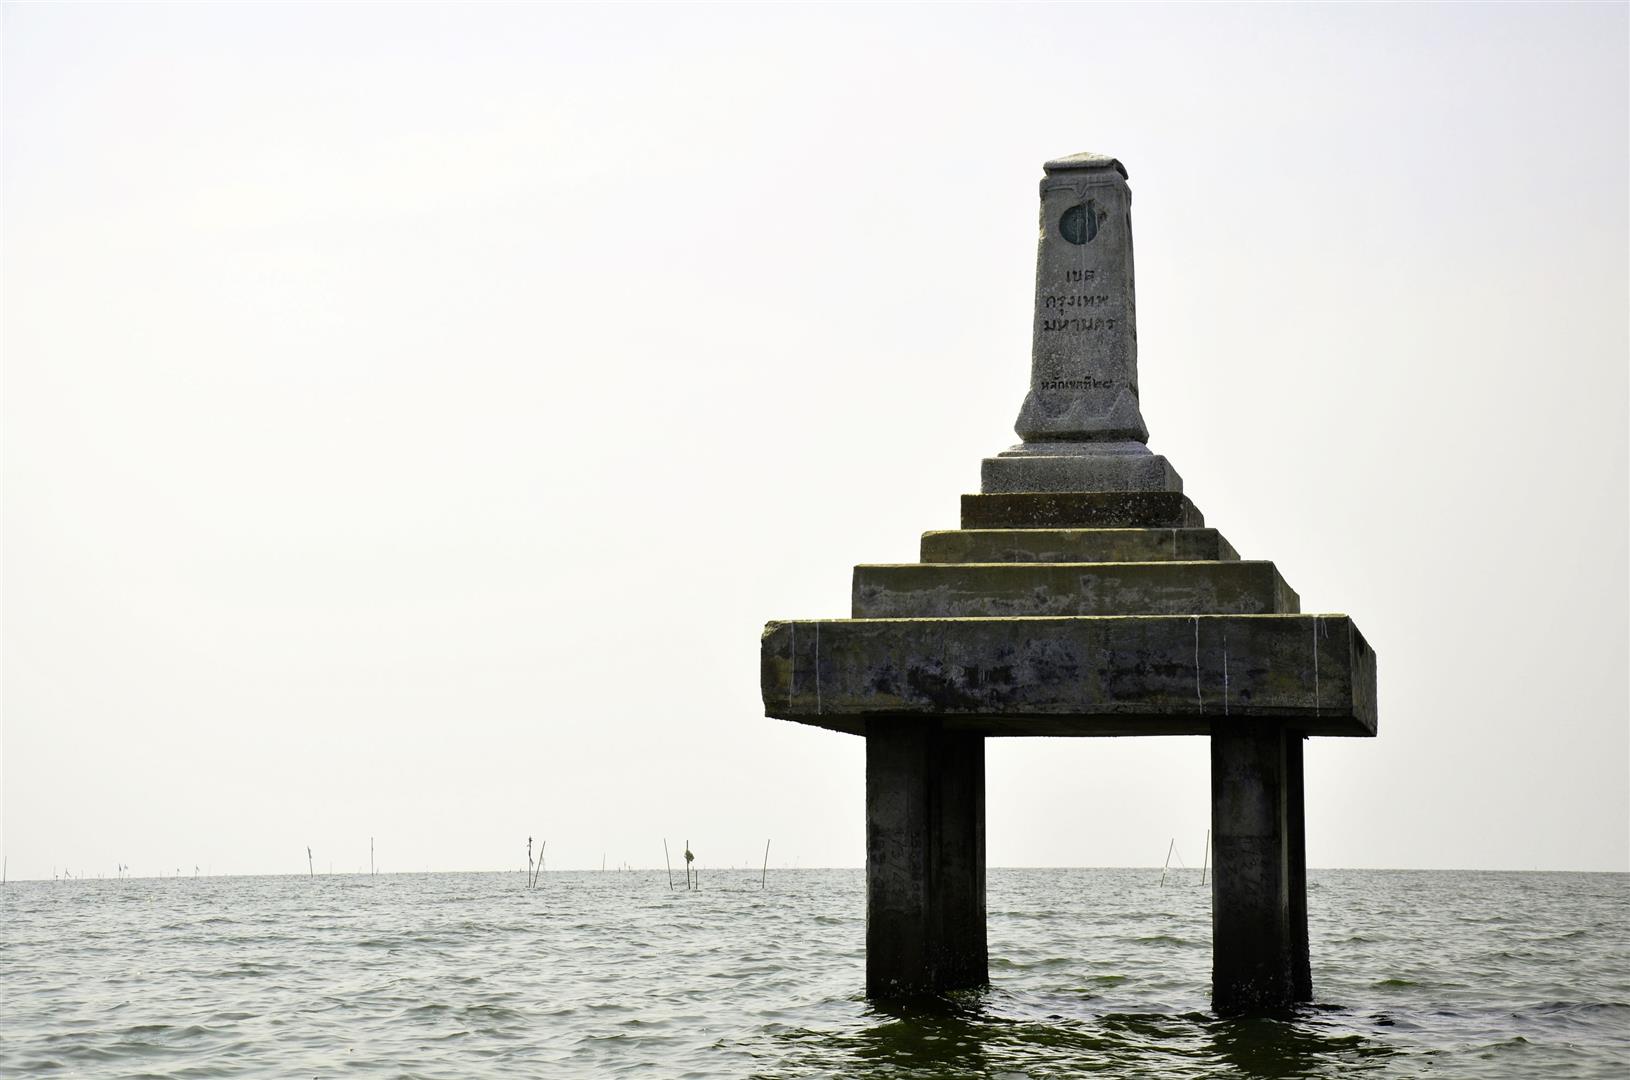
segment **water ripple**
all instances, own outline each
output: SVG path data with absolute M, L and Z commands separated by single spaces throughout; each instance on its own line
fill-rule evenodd
M 1318 1005 L 1286 1019 L 1220 1021 L 1209 1012 L 1210 896 L 1195 873 L 1173 872 L 1165 889 L 1149 871 L 989 871 L 991 989 L 928 1005 L 881 1008 L 863 998 L 864 890 L 860 871 L 780 871 L 765 891 L 734 885 L 671 893 L 662 873 L 550 873 L 536 892 L 522 889 L 520 874 L 9 883 L 0 893 L 0 1076 L 219 1078 L 283 1075 L 440 1078 L 558 1076 L 849 1078 L 1251 1077 L 1630 1075 L 1630 949 L 1625 876 L 1317 871 L 1308 897 Z

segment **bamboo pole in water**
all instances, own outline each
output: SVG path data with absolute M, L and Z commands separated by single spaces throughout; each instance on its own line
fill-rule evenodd
M 312 857 L 312 850 L 308 845 L 308 876 L 314 877 L 314 871 Z
M 1209 851 L 1211 843 L 1211 830 L 1208 828 L 1206 835 L 1205 846 L 1205 852 L 1203 856 L 1202 875 L 1199 885 L 1204 886 L 1208 867 L 1209 855 Z
M 1171 841 L 1162 874 L 1161 885 L 1163 887 L 1165 883 L 1170 860 L 1172 852 L 1175 846 L 1175 836 Z
M 767 838 L 763 866 L 761 873 L 761 889 L 766 887 L 767 881 L 767 860 L 771 841 Z
M 665 864 L 670 891 L 674 890 L 671 873 L 671 861 L 668 847 L 665 837 L 663 841 L 664 848 Z

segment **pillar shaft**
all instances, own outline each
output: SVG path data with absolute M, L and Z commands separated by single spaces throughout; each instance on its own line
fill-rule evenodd
M 1145 449 L 1148 432 L 1139 408 L 1133 250 L 1130 216 L 1131 195 L 1123 166 L 1113 158 L 1084 153 L 1047 162 L 1040 188 L 1041 201 L 1034 320 L 1031 387 L 1015 428 L 1026 443 L 1111 442 L 1125 452 Z
M 890 719 L 870 722 L 867 733 L 867 993 L 876 997 L 897 997 L 982 986 L 988 982 L 985 891 L 984 786 L 984 736 L 944 730 L 938 720 Z
M 1288 864 L 1290 876 L 1289 906 L 1291 945 L 1291 971 L 1294 999 L 1298 1002 L 1313 1001 L 1311 976 L 1307 908 L 1307 876 L 1303 754 L 1307 737 L 1299 731 L 1286 731 L 1285 742 L 1287 770 L 1286 786 Z
M 1216 725 L 1211 736 L 1214 880 L 1213 899 L 1213 1005 L 1220 1014 L 1282 1010 L 1311 993 L 1306 974 L 1305 863 L 1302 851 L 1301 735 L 1269 721 Z

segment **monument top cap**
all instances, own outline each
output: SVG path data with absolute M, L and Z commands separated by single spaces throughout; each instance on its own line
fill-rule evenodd
M 1124 178 L 1129 177 L 1125 168 L 1116 158 L 1091 152 L 1083 152 L 1046 161 L 1043 169 L 1048 173 L 1070 170 L 1092 170 L 1113 168 Z

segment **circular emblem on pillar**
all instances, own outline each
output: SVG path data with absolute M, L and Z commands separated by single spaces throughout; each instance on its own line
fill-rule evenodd
M 1098 233 L 1099 215 L 1092 199 L 1082 204 L 1077 204 L 1068 208 L 1059 219 L 1059 232 L 1070 244 L 1081 245 L 1091 241 Z

